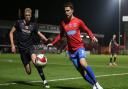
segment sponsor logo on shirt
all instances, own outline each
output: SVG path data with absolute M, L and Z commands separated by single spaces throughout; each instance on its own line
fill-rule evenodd
M 29 30 L 22 29 L 23 32 L 27 33 L 31 33 L 31 31 Z
M 76 30 L 69 30 L 71 31 L 67 31 L 67 35 L 72 35 L 76 34 Z

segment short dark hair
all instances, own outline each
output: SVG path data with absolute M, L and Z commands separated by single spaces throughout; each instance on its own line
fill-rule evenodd
M 69 7 L 74 10 L 74 7 L 72 3 L 70 2 L 66 2 L 64 5 L 64 7 Z

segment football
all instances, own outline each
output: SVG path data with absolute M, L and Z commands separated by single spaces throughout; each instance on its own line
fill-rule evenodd
M 45 66 L 47 63 L 47 59 L 45 55 L 43 54 L 37 54 L 37 57 L 35 62 L 37 66 Z

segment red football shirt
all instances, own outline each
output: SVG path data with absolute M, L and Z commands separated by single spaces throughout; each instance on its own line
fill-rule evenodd
M 61 23 L 61 29 L 60 33 L 55 39 L 52 43 L 53 44 L 55 44 L 65 33 L 66 35 L 68 47 L 68 50 L 71 51 L 75 51 L 79 48 L 83 48 L 84 46 L 84 44 L 81 37 L 79 36 L 81 36 L 80 32 L 80 28 L 82 28 L 86 33 L 87 31 L 87 33 L 90 37 L 92 39 L 94 37 L 90 29 L 85 25 L 83 21 L 75 17 L 70 20 L 71 21 L 63 20 Z

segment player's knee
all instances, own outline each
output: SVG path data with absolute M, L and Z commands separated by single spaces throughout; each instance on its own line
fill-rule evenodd
M 111 54 L 110 57 L 111 58 L 114 56 Z
M 35 64 L 36 56 L 36 54 L 32 54 L 31 57 L 33 63 Z
M 84 59 L 86 58 L 81 58 L 80 61 L 81 66 L 83 67 L 87 67 L 88 65 L 86 60 Z
M 114 56 L 115 57 L 117 57 L 116 53 Z

